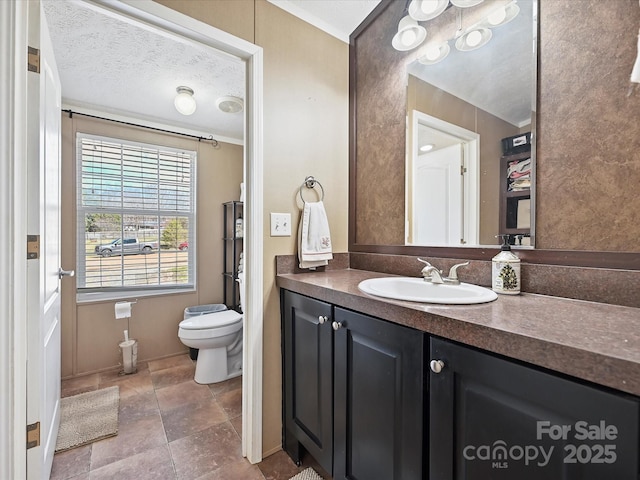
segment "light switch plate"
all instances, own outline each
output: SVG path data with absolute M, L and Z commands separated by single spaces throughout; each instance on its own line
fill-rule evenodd
M 271 218 L 270 226 L 271 224 L 271 236 L 291 236 L 291 213 L 272 213 L 270 214 Z

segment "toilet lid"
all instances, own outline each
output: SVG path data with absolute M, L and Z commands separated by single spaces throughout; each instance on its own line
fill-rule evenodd
M 189 318 L 180 322 L 179 327 L 188 330 L 195 330 L 215 328 L 231 325 L 242 320 L 242 315 L 234 310 L 224 310 L 226 311 L 215 312 Z

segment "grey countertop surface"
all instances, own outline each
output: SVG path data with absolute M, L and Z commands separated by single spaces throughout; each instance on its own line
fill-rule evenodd
M 624 392 L 640 396 L 640 309 L 636 308 L 531 294 L 499 296 L 497 300 L 489 303 L 473 305 L 437 305 L 385 299 L 363 293 L 358 288 L 359 281 L 391 275 L 352 269 L 276 275 L 278 287 L 322 300 L 329 303 L 423 331 L 433 335 L 459 342 Z

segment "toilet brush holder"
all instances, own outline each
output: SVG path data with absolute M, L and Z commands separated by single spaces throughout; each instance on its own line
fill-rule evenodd
M 122 351 L 122 362 L 124 374 L 131 374 L 136 372 L 137 356 L 137 347 L 138 345 L 136 340 L 131 339 L 121 342 L 119 345 Z

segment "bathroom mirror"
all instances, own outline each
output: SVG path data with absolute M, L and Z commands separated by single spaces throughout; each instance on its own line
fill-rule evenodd
M 531 189 L 531 209 L 535 211 L 535 249 L 524 248 L 518 253 L 524 261 L 534 263 L 628 269 L 640 269 L 637 218 L 640 202 L 636 186 L 640 180 L 637 156 L 640 146 L 636 120 L 640 101 L 640 94 L 629 92 L 629 74 L 637 55 L 637 26 L 640 19 L 640 8 L 630 9 L 626 1 L 608 2 L 585 0 L 585 8 L 574 8 L 574 0 L 556 0 L 552 2 L 534 2 L 534 17 L 537 21 L 536 92 L 532 152 L 535 158 L 535 189 Z M 407 66 L 419 58 L 414 51 L 404 52 L 393 49 L 390 40 L 397 32 L 407 2 L 391 0 L 382 1 L 350 37 L 350 158 L 349 251 L 354 252 L 487 260 L 494 254 L 496 246 L 471 248 L 406 245 L 406 169 L 408 82 Z M 604 29 L 608 34 L 594 36 L 592 32 Z
M 496 236 L 501 233 L 511 233 L 516 244 L 531 245 L 534 209 L 521 209 L 513 213 L 520 228 L 508 228 L 506 221 L 500 221 L 501 216 L 506 216 L 510 193 L 502 190 L 506 184 L 500 180 L 509 173 L 501 164 L 501 155 L 510 152 L 501 140 L 535 131 L 532 120 L 535 103 L 536 49 L 536 20 L 534 0 L 487 0 L 471 8 L 461 8 L 451 5 L 437 17 L 420 23 L 427 29 L 427 40 L 413 52 L 407 65 L 407 97 L 405 239 L 406 245 L 448 246 L 498 245 Z M 463 41 L 466 33 L 483 26 L 488 42 L 481 47 L 469 48 Z M 526 173 L 516 172 L 512 174 L 526 176 L 526 191 L 520 190 L 530 206 L 530 192 L 536 188 L 531 181 L 531 168 Z M 437 58 L 440 51 L 447 55 L 442 59 Z M 532 154 L 528 167 L 536 161 Z

